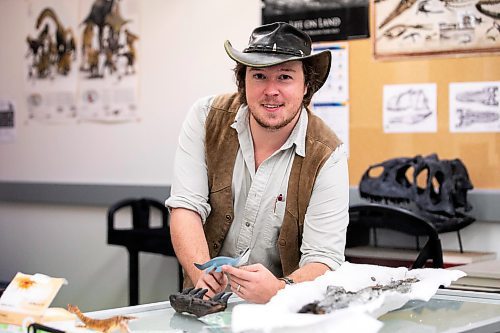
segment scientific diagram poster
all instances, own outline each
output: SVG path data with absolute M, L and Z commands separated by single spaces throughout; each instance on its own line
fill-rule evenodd
M 385 85 L 383 91 L 383 124 L 384 132 L 389 133 L 433 132 L 437 132 L 437 107 L 436 84 L 404 84 L 400 85 Z
M 500 86 L 500 81 L 494 82 L 473 82 L 451 83 L 449 87 L 449 94 L 450 132 L 500 132 L 500 98 L 499 94 Z

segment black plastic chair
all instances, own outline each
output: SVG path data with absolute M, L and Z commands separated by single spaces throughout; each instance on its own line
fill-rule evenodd
M 408 210 L 402 208 L 379 204 L 361 204 L 359 205 L 354 205 L 349 208 L 350 221 L 347 232 L 347 243 L 346 247 L 350 247 L 369 244 L 369 231 L 379 229 L 389 229 L 411 235 L 416 236 L 418 241 L 420 236 L 427 236 L 427 241 L 423 248 L 419 248 L 417 243 L 418 256 L 411 266 L 412 269 L 424 267 L 427 261 L 431 258 L 434 268 L 443 268 L 443 256 L 441 244 L 437 230 L 432 223 Z M 375 235 L 375 244 L 376 242 L 376 233 Z
M 113 245 L 119 245 L 127 248 L 129 255 L 129 301 L 130 305 L 135 305 L 139 304 L 139 252 L 145 252 L 161 254 L 176 257 L 171 240 L 169 226 L 169 213 L 167 208 L 157 200 L 144 198 L 138 199 L 127 199 L 117 202 L 108 209 L 108 244 Z M 132 215 L 132 229 L 116 229 L 114 223 L 114 218 L 116 211 L 126 207 L 130 207 Z M 150 226 L 150 210 L 153 208 L 159 210 L 162 218 L 162 226 L 154 228 Z M 181 265 L 178 263 L 178 290 L 182 290 L 183 277 Z

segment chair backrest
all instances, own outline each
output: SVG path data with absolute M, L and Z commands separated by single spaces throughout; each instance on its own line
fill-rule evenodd
M 108 208 L 107 220 L 108 228 L 107 242 L 111 245 L 117 245 L 126 247 L 129 254 L 129 285 L 130 305 L 137 305 L 139 301 L 139 252 L 155 253 L 167 256 L 176 257 L 169 230 L 169 212 L 163 203 L 154 199 L 142 198 L 128 198 L 115 203 Z M 119 229 L 114 226 L 115 215 L 117 211 L 128 206 L 131 210 L 132 220 L 132 228 L 124 229 Z M 158 227 L 154 227 L 150 225 L 151 209 L 156 209 L 161 213 L 162 225 Z M 178 289 L 182 290 L 183 280 L 182 267 L 178 261 Z
M 428 236 L 427 242 L 420 251 L 418 256 L 411 268 L 419 268 L 423 267 L 428 259 L 432 259 L 434 268 L 443 268 L 443 257 L 441 244 L 437 230 L 433 224 L 424 218 L 419 216 L 408 210 L 402 208 L 380 204 L 369 203 L 369 204 L 352 205 L 349 209 L 350 220 L 349 227 L 359 230 L 364 228 L 369 229 L 374 228 L 389 229 L 415 236 Z
M 151 208 L 155 208 L 161 212 L 162 222 L 162 229 L 168 229 L 168 225 L 169 213 L 167 208 L 160 202 L 154 199 L 144 198 L 137 199 L 125 199 L 118 202 L 109 207 L 108 212 L 108 230 L 114 230 L 114 216 L 117 211 L 123 208 L 130 207 L 132 212 L 132 223 L 133 229 L 149 229 L 150 213 Z

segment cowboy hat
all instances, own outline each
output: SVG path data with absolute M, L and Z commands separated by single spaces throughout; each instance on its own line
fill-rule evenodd
M 315 54 L 311 54 L 311 39 L 307 34 L 287 23 L 281 22 L 258 26 L 251 34 L 248 46 L 241 52 L 232 47 L 231 43 L 227 39 L 224 45 L 226 52 L 231 59 L 246 66 L 259 68 L 273 66 L 288 61 L 310 59 L 316 71 L 319 75 L 321 83 L 318 87 L 318 89 L 323 85 L 328 76 L 331 64 L 331 53 L 327 50 Z

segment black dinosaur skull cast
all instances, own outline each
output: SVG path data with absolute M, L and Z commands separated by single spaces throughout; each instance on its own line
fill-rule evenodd
M 446 160 L 440 160 L 435 153 L 425 157 L 418 155 L 412 158 L 396 158 L 387 160 L 381 163 L 370 166 L 364 173 L 360 182 L 359 189 L 361 197 L 374 201 L 383 201 L 397 203 L 414 203 L 421 211 L 450 218 L 462 216 L 461 211 L 469 211 L 473 208 L 467 201 L 467 192 L 473 188 L 466 168 L 460 159 Z M 374 176 L 376 169 L 382 169 L 380 175 Z M 426 186 L 421 186 L 423 182 Z

